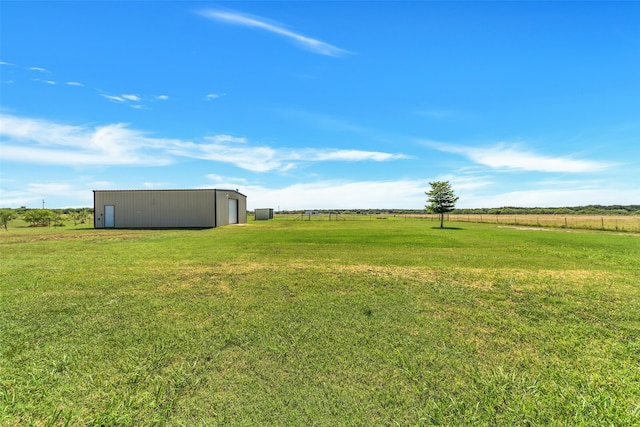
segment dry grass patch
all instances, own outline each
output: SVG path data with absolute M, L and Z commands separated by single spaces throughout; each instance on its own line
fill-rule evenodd
M 509 282 L 514 293 L 559 285 L 564 288 L 583 289 L 598 284 L 624 286 L 619 291 L 623 293 L 628 291 L 631 286 L 619 285 L 620 274 L 613 272 L 586 270 L 531 270 L 503 268 L 499 269 L 490 269 L 455 267 L 448 269 L 437 269 L 422 267 L 396 266 L 382 266 L 367 264 L 344 264 L 293 262 L 281 264 L 253 262 L 211 264 L 207 265 L 185 261 L 169 267 L 158 266 L 151 270 L 175 278 L 175 283 L 170 282 L 163 285 L 166 290 L 173 289 L 176 283 L 182 288 L 189 288 L 194 286 L 213 285 L 226 292 L 232 291 L 228 278 L 246 276 L 259 277 L 264 274 L 280 274 L 287 271 L 298 274 L 306 274 L 311 278 L 321 274 L 330 275 L 356 275 L 364 278 L 383 279 L 394 281 L 403 281 L 414 284 L 424 284 L 440 282 L 450 282 L 464 287 L 487 291 L 494 289 L 501 283 Z

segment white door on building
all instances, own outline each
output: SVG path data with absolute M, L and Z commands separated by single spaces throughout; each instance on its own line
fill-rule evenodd
M 229 224 L 234 224 L 238 223 L 238 200 L 236 199 L 229 199 Z
M 115 206 L 111 205 L 105 205 L 104 208 L 104 227 L 107 228 L 113 228 L 115 225 Z

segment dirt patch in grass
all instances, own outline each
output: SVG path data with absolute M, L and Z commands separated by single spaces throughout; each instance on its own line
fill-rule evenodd
M 242 276 L 249 275 L 275 273 L 285 270 L 293 272 L 306 272 L 311 276 L 324 274 L 353 275 L 397 281 L 405 281 L 418 284 L 433 283 L 454 283 L 461 286 L 487 291 L 502 283 L 509 283 L 514 292 L 548 286 L 554 284 L 568 285 L 577 288 L 582 288 L 593 283 L 616 283 L 618 277 L 610 272 L 582 270 L 542 270 L 498 269 L 490 270 L 478 268 L 457 268 L 448 270 L 417 267 L 380 266 L 365 264 L 346 265 L 328 264 L 316 264 L 301 262 L 282 264 L 275 264 L 255 262 L 244 262 L 242 263 L 225 263 L 206 265 L 185 263 L 178 265 L 176 273 L 180 286 L 184 288 L 203 283 L 214 283 L 225 293 L 231 292 L 230 278 L 238 279 Z
M 499 226 L 496 228 L 507 229 L 523 230 L 530 231 L 553 231 L 548 228 L 544 228 L 531 226 Z
M 31 243 L 48 241 L 71 240 L 77 239 L 81 239 L 86 237 L 85 235 L 77 234 L 48 234 L 26 235 L 18 235 L 15 234 L 7 236 L 1 236 L 0 245 L 18 244 L 27 243 Z
M 76 230 L 71 229 L 62 231 L 44 231 L 37 234 L 33 233 L 9 233 L 0 235 L 0 245 L 31 243 L 36 243 L 52 241 L 89 240 L 97 242 L 105 242 L 129 240 L 136 240 L 148 235 L 154 231 L 150 230 L 105 230 L 83 229 Z

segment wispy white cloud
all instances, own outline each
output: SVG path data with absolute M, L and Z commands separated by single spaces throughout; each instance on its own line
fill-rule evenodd
M 234 164 L 237 167 L 255 172 L 282 171 L 290 170 L 298 164 L 306 162 L 341 161 L 355 162 L 360 161 L 374 161 L 378 162 L 405 159 L 410 157 L 399 153 L 394 154 L 374 151 L 353 150 L 301 148 L 297 149 L 285 148 L 274 148 L 262 145 L 248 144 L 246 139 L 225 135 L 220 135 L 212 137 L 206 137 L 204 143 L 185 142 L 170 150 L 173 154 Z
M 204 177 L 208 180 L 208 183 L 199 187 L 204 188 L 209 188 L 213 187 L 222 188 L 233 188 L 246 187 L 250 185 L 247 179 L 243 178 L 231 177 L 223 176 L 215 174 L 208 174 Z
M 518 183 L 516 191 L 500 177 L 493 175 L 489 172 L 476 169 L 461 169 L 449 174 L 437 176 L 434 180 L 450 182 L 455 192 L 460 198 L 457 207 L 462 208 L 487 208 L 509 206 L 536 207 L 555 207 L 585 205 L 585 204 L 620 205 L 631 204 L 640 199 L 640 190 L 634 184 L 623 178 L 612 181 L 611 177 L 572 179 L 564 179 L 558 178 L 535 180 L 525 180 Z
M 231 182 L 235 184 L 246 184 L 248 183 L 247 179 L 243 178 L 231 177 L 227 177 L 215 174 L 208 174 L 207 173 L 206 178 L 217 183 L 224 182 Z
M 135 94 L 126 94 L 114 95 L 98 90 L 99 95 L 110 101 L 117 103 L 125 104 L 135 109 L 146 109 L 147 107 L 140 103 L 145 100 L 142 96 Z M 148 100 L 165 100 L 169 98 L 167 96 L 159 95 L 161 96 L 149 97 Z
M 349 162 L 370 161 L 380 162 L 404 159 L 409 157 L 399 153 L 387 153 L 375 151 L 303 148 L 299 149 L 277 148 L 251 143 L 245 138 L 228 135 L 205 137 L 199 142 L 149 137 L 146 133 L 131 129 L 126 124 L 120 123 L 92 127 L 67 125 L 44 120 L 19 117 L 2 113 L 0 133 L 3 159 L 7 161 L 47 164 L 65 164 L 73 166 L 118 164 L 123 165 L 162 165 L 171 163 L 174 157 L 184 157 L 228 163 L 240 168 L 256 172 L 286 171 L 301 163 L 333 161 L 345 161 Z
M 50 193 L 59 194 L 63 194 L 71 190 L 72 186 L 68 183 L 31 183 L 27 184 L 27 187 L 30 192 L 35 193 L 52 194 Z
M 136 109 L 146 109 L 146 107 L 133 104 L 130 103 L 141 103 L 145 101 L 162 101 L 170 99 L 167 95 L 143 96 L 134 93 L 112 94 L 100 89 L 96 89 L 99 95 L 110 101 L 118 103 L 126 104 Z M 40 75 L 41 77 L 43 73 L 51 74 L 51 71 L 42 67 L 27 67 L 19 66 L 20 69 L 37 72 L 34 74 L 30 74 L 32 81 L 46 84 L 54 86 L 59 84 L 55 80 L 39 78 L 35 76 Z M 60 85 L 63 85 L 77 87 L 85 87 L 85 85 L 78 81 L 60 81 Z M 0 83 L 7 84 L 13 84 L 14 80 L 3 80 Z M 13 66 L 17 66 L 14 64 L 0 61 L 0 65 Z
M 266 187 L 224 177 L 217 180 L 212 180 L 214 184 L 237 188 L 244 193 L 250 195 L 248 199 L 249 209 L 264 207 L 287 209 L 386 209 L 423 209 L 426 203 L 425 191 L 429 188 L 428 181 L 439 180 L 447 177 L 435 177 L 423 180 L 417 179 L 378 181 L 321 180 L 316 182 L 298 183 L 278 188 Z M 618 204 L 629 204 L 631 200 L 640 200 L 640 190 L 631 188 L 612 189 L 605 185 L 594 188 L 569 188 L 555 189 L 550 187 L 531 190 L 497 193 L 489 188 L 493 183 L 485 177 L 478 183 L 472 182 L 472 177 L 464 178 L 451 181 L 454 191 L 461 197 L 456 207 L 465 208 L 513 206 L 534 207 L 549 207 L 572 206 L 584 204 L 586 199 L 590 203 L 607 205 Z
M 112 95 L 104 93 L 98 93 L 103 97 L 108 100 L 116 103 L 125 104 L 129 106 L 134 109 L 143 110 L 148 108 L 143 104 L 139 104 L 144 100 L 138 95 L 132 94 Z
M 141 99 L 138 95 L 132 94 L 123 94 L 120 96 L 124 99 L 131 101 L 140 102 L 141 100 Z
M 257 185 L 238 183 L 237 187 L 242 192 L 251 196 L 248 199 L 249 209 L 265 207 L 279 208 L 284 210 L 305 209 L 393 209 L 424 209 L 425 197 L 424 191 L 428 188 L 428 180 L 353 181 L 345 180 L 322 180 L 315 182 L 294 184 L 280 188 L 270 188 Z
M 280 157 L 277 150 L 267 146 L 249 146 L 244 138 L 238 138 L 227 135 L 219 135 L 214 137 L 205 137 L 205 143 L 183 142 L 170 150 L 171 154 L 187 157 L 230 163 L 240 168 L 256 172 L 265 172 L 273 170 L 286 170 L 291 168 L 293 164 L 284 162 Z
M 220 98 L 220 95 L 215 93 L 210 93 L 205 96 L 205 100 L 207 100 L 207 101 L 216 99 Z
M 618 204 L 623 205 L 632 203 L 636 200 L 640 200 L 640 190 L 625 188 L 614 189 L 601 187 L 595 188 L 569 188 L 559 189 L 551 187 L 532 190 L 515 191 L 492 194 L 472 193 L 461 199 L 457 207 L 499 207 L 508 206 L 531 207 L 555 207 L 576 206 L 588 204 L 614 205 Z
M 20 184 L 20 186 L 12 185 L 6 185 L 0 186 L 0 206 L 5 207 L 14 207 L 27 206 L 29 205 L 29 201 L 33 200 L 33 196 L 27 193 L 24 188 L 24 184 Z M 8 188 L 13 187 L 12 190 Z
M 102 93 L 99 95 L 111 101 L 120 103 L 125 102 L 125 100 L 124 98 L 120 96 L 110 95 Z
M 90 207 L 92 203 L 92 190 L 95 189 L 113 188 L 111 184 L 107 183 L 88 180 L 82 177 L 74 177 L 73 181 L 51 182 L 21 182 L 17 189 L 7 191 L 4 187 L 0 191 L 0 206 L 7 206 L 14 207 L 25 206 L 31 208 L 42 207 L 42 201 L 45 200 L 45 207 L 61 208 L 68 207 Z
M 330 149 L 320 150 L 310 149 L 301 152 L 301 155 L 308 160 L 323 161 L 375 161 L 379 162 L 392 160 L 407 159 L 411 157 L 403 154 L 397 153 L 396 154 L 390 153 L 372 151 L 354 150 L 336 150 Z
M 523 149 L 519 145 L 502 143 L 489 147 L 477 147 L 463 146 L 427 141 L 424 144 L 437 150 L 461 155 L 479 164 L 496 169 L 509 169 L 527 171 L 572 173 L 594 172 L 610 168 L 612 164 L 599 161 L 576 159 L 564 156 L 550 156 L 542 155 Z
M 204 10 L 199 12 L 199 14 L 209 19 L 215 20 L 237 25 L 260 29 L 275 34 L 282 36 L 292 41 L 303 48 L 317 54 L 336 57 L 349 53 L 348 51 L 337 47 L 325 42 L 291 31 L 280 24 L 271 22 L 264 18 L 239 13 L 216 10 Z
M 439 176 L 434 180 L 441 181 L 449 181 L 454 189 L 456 193 L 461 192 L 468 194 L 476 191 L 480 189 L 486 188 L 494 184 L 494 179 L 490 176 L 479 174 L 467 174 L 460 170 L 459 173 L 449 174 Z
M 87 127 L 59 124 L 51 121 L 19 117 L 2 113 L 1 118 L 0 136 L 2 143 L 2 155 L 4 161 L 45 164 L 56 164 L 74 166 L 99 165 L 164 165 L 171 162 L 170 157 L 162 151 L 165 146 L 172 145 L 174 141 L 147 137 L 144 133 L 130 129 L 122 123 L 93 127 Z
M 51 80 L 47 80 L 41 79 L 35 78 L 37 79 L 32 79 L 33 81 L 42 83 L 50 85 L 56 85 L 56 82 Z

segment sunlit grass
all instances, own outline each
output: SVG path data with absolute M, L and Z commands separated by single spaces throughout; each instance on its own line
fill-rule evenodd
M 101 230 L 65 228 L 60 230 L 12 229 L 0 235 L 0 425 L 75 425 L 536 425 L 631 425 L 640 423 L 640 237 L 607 233 L 501 229 L 494 225 L 450 223 L 451 229 L 437 230 L 429 221 L 297 222 L 276 220 L 209 230 Z

